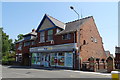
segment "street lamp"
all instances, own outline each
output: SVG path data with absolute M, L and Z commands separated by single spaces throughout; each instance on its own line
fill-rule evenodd
M 78 20 L 79 18 L 79 13 L 75 10 L 73 6 L 70 6 L 70 10 L 71 8 L 78 16 Z
M 79 19 L 79 13 L 75 10 L 73 6 L 70 6 L 70 10 L 71 8 L 78 16 L 78 21 Z M 75 66 L 75 51 L 73 51 L 74 53 L 74 68 Z M 79 66 L 79 71 L 80 69 L 80 58 L 78 56 Z M 75 32 L 74 34 L 74 45 L 75 43 Z M 80 35 L 78 35 L 79 37 L 80 38 Z M 80 56 L 80 55 L 81 54 L 77 55 Z M 79 44 L 80 47 L 80 42 Z M 78 40 L 80 41 L 80 39 Z M 74 49 L 73 48 L 73 50 L 74 50 Z

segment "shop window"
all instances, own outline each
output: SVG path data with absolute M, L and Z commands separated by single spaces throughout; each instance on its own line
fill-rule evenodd
M 64 53 L 58 53 L 58 65 L 60 66 L 64 66 L 64 59 L 65 61 L 64 57 Z
M 67 40 L 71 39 L 71 34 L 69 32 L 68 34 L 64 34 L 62 37 L 63 40 Z
M 64 53 L 58 53 L 58 56 L 64 56 Z
M 64 56 L 58 56 L 58 65 L 60 66 L 64 66 Z
M 56 64 L 57 60 L 57 53 L 52 53 L 51 56 L 51 65 L 56 65 L 57 63 Z
M 48 30 L 48 41 L 53 40 L 53 30 Z
M 68 52 L 66 53 L 65 54 L 65 66 L 68 67 L 73 67 L 73 53 Z
M 40 59 L 40 54 L 38 53 L 32 53 L 32 65 L 40 65 L 41 57 Z
M 45 32 L 43 31 L 44 32 L 40 32 L 40 42 L 45 42 Z

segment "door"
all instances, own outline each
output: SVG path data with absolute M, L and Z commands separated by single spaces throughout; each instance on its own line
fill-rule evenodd
M 49 54 L 45 54 L 44 59 L 44 67 L 49 67 L 49 61 L 50 63 L 49 59 L 50 61 L 49 57 L 50 55 Z

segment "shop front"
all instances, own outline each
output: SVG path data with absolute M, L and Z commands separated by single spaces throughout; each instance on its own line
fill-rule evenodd
M 31 59 L 32 65 L 38 65 L 46 67 L 61 67 L 65 68 L 63 67 L 69 68 L 73 68 L 73 64 L 74 66 L 73 61 L 74 61 L 73 58 L 74 60 L 73 55 L 74 57 L 73 50 L 77 49 L 76 48 L 76 44 L 70 43 L 72 44 L 68 44 L 58 45 L 50 46 L 36 47 L 30 48 L 30 51 L 32 55 L 32 61 Z

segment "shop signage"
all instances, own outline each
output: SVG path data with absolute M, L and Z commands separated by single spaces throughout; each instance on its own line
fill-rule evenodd
M 32 53 L 33 52 L 51 52 L 64 51 L 73 51 L 73 49 L 77 49 L 76 44 L 77 43 L 71 43 L 67 44 L 57 45 L 52 46 L 48 46 L 36 47 L 30 48 L 30 52 Z

